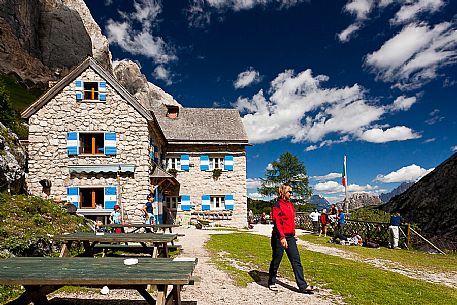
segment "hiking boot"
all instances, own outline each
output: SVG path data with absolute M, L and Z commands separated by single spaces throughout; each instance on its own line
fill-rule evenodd
M 279 290 L 277 286 L 274 284 L 273 285 L 269 285 L 269 289 L 276 292 Z
M 315 286 L 308 285 L 307 287 L 301 288 L 299 290 L 300 293 L 304 293 L 306 294 L 313 293 L 315 290 Z

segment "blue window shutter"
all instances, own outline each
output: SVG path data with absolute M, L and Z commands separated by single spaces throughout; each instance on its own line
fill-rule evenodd
M 233 210 L 234 208 L 234 198 L 233 194 L 226 194 L 225 197 L 225 209 L 229 210 Z
M 181 170 L 185 171 L 189 171 L 189 155 L 182 155 L 181 154 L 180 159 Z
M 104 208 L 107 209 L 113 209 L 115 204 L 117 203 L 116 192 L 116 186 L 108 186 L 104 188 Z
M 233 171 L 234 165 L 234 160 L 233 156 L 229 155 L 225 155 L 227 156 L 224 156 L 224 170 L 229 171 Z
M 75 90 L 76 100 L 79 101 L 83 100 L 83 81 L 81 80 L 76 80 L 75 83 Z
M 181 195 L 181 210 L 184 211 L 190 211 L 192 206 L 191 207 L 190 195 Z
M 104 151 L 106 155 L 115 155 L 117 154 L 116 143 L 116 133 L 114 132 L 106 132 L 104 135 Z
M 67 200 L 76 206 L 76 208 L 79 208 L 79 203 L 80 199 L 79 194 L 79 188 L 77 187 L 67 187 Z
M 106 88 L 107 86 L 105 81 L 101 81 L 100 83 L 99 81 L 99 100 L 102 101 L 106 101 Z
M 99 101 L 106 101 L 106 93 L 99 93 Z
M 70 155 L 78 155 L 79 151 L 79 136 L 78 132 L 67 132 L 67 154 Z
M 209 169 L 209 157 L 206 155 L 201 155 L 200 158 L 200 170 L 203 171 L 208 171 Z
M 202 195 L 202 211 L 209 210 L 210 210 L 210 196 L 208 195 Z

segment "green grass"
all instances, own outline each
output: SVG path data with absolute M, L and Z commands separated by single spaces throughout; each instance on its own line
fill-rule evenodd
M 32 87 L 31 84 L 25 84 L 24 82 L 18 81 L 13 77 L 5 74 L 0 74 L 0 84 L 4 84 L 4 85 L 8 92 L 14 109 L 20 112 L 26 108 L 31 104 L 37 100 L 37 99 L 45 90 L 44 88 L 36 87 Z
M 308 251 L 300 249 L 306 279 L 312 284 L 318 284 L 319 287 L 331 289 L 334 294 L 342 296 L 345 302 L 352 304 L 457 304 L 457 290 L 438 284 L 427 283 L 423 281 L 411 279 L 400 274 L 379 269 L 366 263 L 357 262 L 319 253 Z M 241 271 L 233 267 L 230 261 L 234 260 L 255 270 L 267 273 L 271 255 L 271 251 L 269 243 L 269 238 L 246 233 L 238 233 L 234 234 L 212 235 L 206 246 L 211 253 L 215 264 L 228 272 L 234 278 L 236 283 L 243 285 L 253 281 L 248 272 Z M 285 255 L 279 271 L 280 276 L 293 280 L 293 272 Z
M 380 259 L 392 261 L 394 263 L 398 263 L 405 267 L 419 270 L 437 272 L 442 272 L 457 271 L 457 255 L 453 254 L 444 255 L 438 254 L 430 254 L 418 251 L 410 250 L 394 250 L 383 247 L 377 249 L 353 246 L 346 246 L 328 243 L 331 238 L 329 237 L 319 237 L 315 235 L 301 235 L 300 239 L 316 244 L 324 245 L 330 247 L 337 248 L 349 252 L 354 253 L 365 259 Z

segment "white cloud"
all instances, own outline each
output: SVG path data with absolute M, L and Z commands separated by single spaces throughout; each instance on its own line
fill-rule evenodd
M 324 75 L 313 76 L 312 71 L 309 69 L 296 74 L 291 69 L 281 73 L 271 82 L 267 95 L 261 90 L 251 98 L 240 97 L 234 105 L 242 112 L 246 112 L 243 118 L 244 125 L 247 130 L 251 143 L 263 143 L 268 141 L 291 137 L 293 142 L 301 142 L 306 141 L 315 142 L 319 141 L 331 133 L 341 134 L 341 139 L 333 141 L 341 142 L 349 140 L 348 134 L 356 134 L 370 126 L 373 121 L 379 120 L 385 112 L 383 106 L 370 105 L 364 98 L 364 89 L 356 84 L 350 87 L 322 89 L 321 84 L 329 79 Z M 323 144 L 330 145 L 330 141 Z
M 306 152 L 312 151 L 318 149 L 318 146 L 314 145 L 309 145 L 311 146 L 307 146 L 305 149 Z
M 362 20 L 366 19 L 368 15 L 371 11 L 375 5 L 374 0 L 351 0 L 344 6 L 344 10 L 350 13 L 356 15 L 357 20 Z
M 326 182 L 322 182 L 318 183 L 314 186 L 314 190 L 318 191 L 316 192 L 321 192 L 325 194 L 330 193 L 339 193 L 344 191 L 344 187 L 337 182 L 333 181 L 328 181 Z
M 392 106 L 392 110 L 396 111 L 403 110 L 409 110 L 411 106 L 415 103 L 416 103 L 416 97 L 410 97 L 401 96 L 397 97 Z
M 266 168 L 266 170 L 273 170 L 273 167 L 271 163 L 269 163 Z
M 255 71 L 253 67 L 251 67 L 245 71 L 238 74 L 237 78 L 234 82 L 233 84 L 236 89 L 243 88 L 259 82 L 261 81 L 262 77 L 258 71 Z
M 443 120 L 444 118 L 443 116 L 439 115 L 440 110 L 438 109 L 434 109 L 433 111 L 429 113 L 429 117 L 426 121 L 425 119 L 425 123 L 429 125 L 433 125 Z
M 361 27 L 361 25 L 359 24 L 352 24 L 348 26 L 348 27 L 338 34 L 338 39 L 342 42 L 348 42 L 355 34 Z
M 262 182 L 263 181 L 259 178 L 247 178 L 246 181 L 248 190 L 249 189 L 256 189 L 260 187 Z
M 457 145 L 452 147 L 451 146 L 451 151 L 456 152 L 457 152 Z
M 137 0 L 134 3 L 135 12 L 131 13 L 119 12 L 122 20 L 118 21 L 111 19 L 107 20 L 106 29 L 109 42 L 117 45 L 124 50 L 132 54 L 145 56 L 153 59 L 156 64 L 163 64 L 178 59 L 171 47 L 164 41 L 162 37 L 152 35 L 154 22 L 157 22 L 157 17 L 161 10 L 161 6 L 159 2 L 154 0 Z
M 335 194 L 344 192 L 344 188 L 343 185 L 339 184 L 338 182 L 332 181 L 329 181 L 325 182 L 320 182 L 315 185 L 314 185 L 313 189 L 317 192 L 325 194 Z M 379 187 L 370 185 L 369 184 L 365 185 L 349 184 L 347 187 L 348 192 L 377 192 L 379 191 Z
M 304 2 L 308 2 L 310 0 L 192 0 L 189 8 L 187 11 L 189 22 L 191 26 L 203 26 L 209 23 L 211 19 L 211 15 L 214 13 L 223 13 L 227 11 L 239 11 L 253 9 L 251 8 L 262 6 L 262 7 L 273 6 L 278 9 L 286 9 Z
M 406 89 L 415 89 L 434 79 L 438 76 L 438 70 L 446 66 L 456 63 L 457 32 L 453 23 L 447 22 L 443 22 L 432 27 L 424 23 L 411 24 L 406 26 L 396 35 L 384 43 L 379 50 L 367 55 L 364 63 L 372 72 L 377 74 L 377 79 L 381 80 L 385 82 L 395 83 L 393 86 L 403 90 Z
M 430 143 L 436 141 L 436 138 L 429 138 L 431 139 L 427 139 L 422 142 L 424 143 Z
M 252 199 L 265 200 L 269 200 L 269 198 L 257 192 L 255 192 L 249 193 L 248 191 L 247 197 L 251 198 Z
M 428 13 L 434 13 L 440 10 L 446 3 L 444 0 L 419 0 L 417 1 L 407 1 L 400 9 L 395 15 L 395 17 L 390 21 L 395 24 L 408 22 L 416 19 L 419 14 Z
M 310 178 L 317 180 L 323 181 L 328 180 L 332 180 L 337 178 L 341 178 L 342 176 L 342 174 L 340 173 L 336 173 L 332 172 L 326 175 L 320 176 L 311 176 Z
M 434 168 L 428 169 L 428 170 L 414 164 L 401 168 L 386 175 L 379 174 L 373 181 L 378 181 L 386 183 L 397 182 L 412 181 L 416 181 L 424 176 L 434 170 Z
M 385 130 L 378 128 L 370 129 L 365 131 L 361 134 L 360 138 L 368 142 L 377 143 L 383 143 L 393 141 L 402 141 L 412 139 L 420 138 L 421 136 L 409 128 L 404 126 L 398 126 L 390 128 Z
M 161 65 L 159 65 L 154 69 L 153 74 L 153 76 L 157 79 L 159 79 L 165 81 L 167 84 L 168 85 L 172 84 L 172 75 L 170 71 L 165 67 Z

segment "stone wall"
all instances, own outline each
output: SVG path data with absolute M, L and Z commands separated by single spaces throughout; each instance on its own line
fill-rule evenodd
M 247 200 L 246 177 L 246 156 L 243 146 L 234 147 L 226 146 L 220 146 L 194 145 L 190 147 L 168 148 L 167 157 L 179 156 L 182 152 L 189 155 L 189 171 L 178 171 L 176 177 L 180 184 L 179 195 L 190 195 L 192 204 L 195 205 L 195 210 L 201 210 L 202 199 L 202 195 L 220 195 L 233 194 L 235 203 L 231 220 L 219 220 L 218 222 L 223 225 L 232 226 L 242 228 L 247 226 Z M 234 171 L 223 171 L 220 177 L 216 181 L 213 177 L 212 171 L 200 171 L 200 154 L 210 155 L 210 157 L 224 157 L 224 155 L 232 155 L 234 158 Z
M 149 151 L 149 133 L 147 120 L 137 112 L 135 108 L 127 102 L 107 83 L 107 102 L 78 102 L 75 98 L 75 82 L 73 81 L 33 115 L 29 118 L 29 172 L 27 180 L 30 193 L 38 196 L 43 195 L 42 186 L 38 183 L 42 179 L 47 179 L 51 181 L 52 185 L 49 196 L 58 199 L 66 196 L 66 187 L 97 186 L 117 185 L 116 175 L 102 174 L 69 174 L 68 166 L 75 165 L 102 164 L 136 164 L 134 176 L 121 176 L 122 196 L 122 202 L 129 220 L 140 220 L 142 214 L 139 209 L 144 202 L 149 190 L 149 170 L 150 166 Z M 67 133 L 72 131 L 87 131 L 116 132 L 116 142 L 117 152 L 116 156 L 67 156 Z M 89 67 L 78 79 L 85 81 L 104 81 L 101 77 Z

